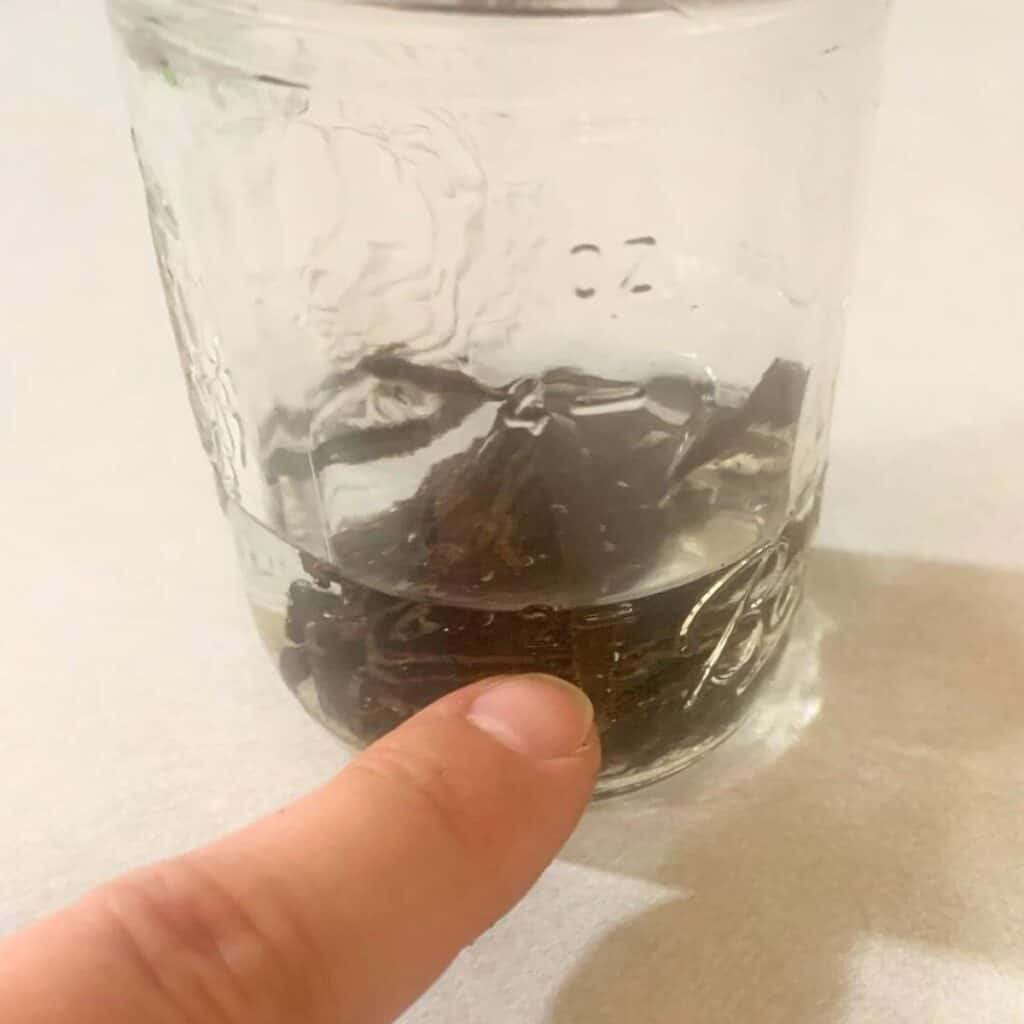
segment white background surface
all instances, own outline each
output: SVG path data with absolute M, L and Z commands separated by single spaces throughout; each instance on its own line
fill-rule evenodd
M 1024 242 L 1024 8 L 1015 0 L 903 0 L 897 3 L 838 413 L 830 491 L 810 610 L 788 685 L 731 745 L 694 771 L 635 801 L 592 812 L 562 859 L 512 918 L 471 950 L 409 1020 L 499 1024 L 915 1022 L 1024 1022 Z M 316 784 L 340 766 L 342 754 L 278 683 L 248 623 L 227 537 L 193 430 L 160 295 L 111 52 L 98 0 L 0 0 L 0 567 L 0 933 L 22 925 L 117 872 L 216 836 Z

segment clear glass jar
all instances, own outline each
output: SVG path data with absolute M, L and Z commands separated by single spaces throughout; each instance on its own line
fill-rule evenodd
M 287 682 L 313 713 L 356 746 L 372 740 L 442 694 L 484 676 L 522 670 L 552 672 L 577 682 L 594 700 L 606 750 L 600 793 L 623 791 L 678 770 L 733 730 L 771 670 L 797 606 L 822 485 L 841 330 L 858 153 L 873 102 L 885 0 L 507 0 L 358 4 L 332 0 L 110 0 L 126 59 L 127 83 L 159 262 L 199 430 L 233 526 L 256 621 Z

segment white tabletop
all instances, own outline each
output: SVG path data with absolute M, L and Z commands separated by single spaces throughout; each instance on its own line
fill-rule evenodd
M 512 917 L 473 948 L 407 1020 L 501 1024 L 736 1024 L 1024 1022 L 1024 203 L 1024 8 L 1015 0 L 903 0 L 897 4 L 836 428 L 831 486 L 810 602 L 782 684 L 735 740 L 693 771 L 636 799 L 592 811 L 562 859 Z M 3 455 L 0 620 L 0 932 L 16 928 L 120 871 L 212 838 L 318 783 L 342 764 L 343 752 L 292 700 L 256 643 L 227 538 L 193 431 L 157 281 L 112 58 L 98 0 L 1 0 L 0 15 L 0 430 Z

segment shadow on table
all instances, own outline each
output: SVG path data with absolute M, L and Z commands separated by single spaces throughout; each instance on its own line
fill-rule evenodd
M 665 885 L 667 902 L 612 930 L 587 953 L 561 988 L 550 1024 L 738 1022 L 816 1024 L 837 1019 L 852 962 L 864 948 L 926 947 L 945 956 L 1000 965 L 1020 956 L 1024 921 L 1016 914 L 1024 887 L 1024 575 L 821 551 L 813 561 L 809 606 L 787 660 L 789 669 L 740 733 L 699 767 L 632 799 L 591 811 L 566 853 L 567 860 Z M 884 954 L 874 956 L 874 970 L 886 970 Z

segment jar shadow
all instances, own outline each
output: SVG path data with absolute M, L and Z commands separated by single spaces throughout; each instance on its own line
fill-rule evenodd
M 584 954 L 552 1002 L 550 1024 L 615 1021 L 792 1024 L 846 1020 L 851 1006 L 860 1006 L 861 1019 L 880 1019 L 886 1007 L 861 1005 L 877 997 L 878 985 L 860 986 L 864 971 L 877 980 L 915 949 L 950 964 L 1018 965 L 1024 921 L 1015 919 L 1004 894 L 1024 891 L 1020 802 L 1024 706 L 1019 667 L 1024 663 L 1024 574 L 821 551 L 812 558 L 809 607 L 805 608 L 777 683 L 736 736 L 697 767 L 643 794 L 593 808 L 565 852 L 569 862 L 655 883 L 666 895 L 656 907 L 614 927 Z M 947 987 L 923 999 L 949 1000 Z

